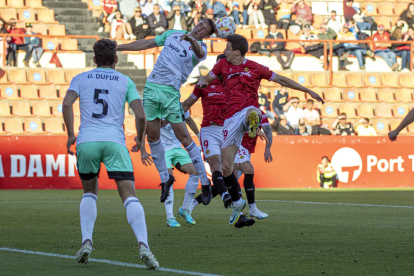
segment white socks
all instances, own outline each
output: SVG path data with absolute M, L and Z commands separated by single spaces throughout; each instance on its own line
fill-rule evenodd
M 169 194 L 167 198 L 164 203 L 167 216 L 167 220 L 173 217 L 174 217 L 173 212 L 174 195 L 173 186 L 171 186 L 169 192 Z
M 242 203 L 242 199 L 240 196 L 239 200 L 235 201 L 233 201 L 233 205 L 236 207 L 240 207 Z
M 159 173 L 161 179 L 161 183 L 165 183 L 169 178 L 165 157 L 165 151 L 163 146 L 161 142 L 161 140 L 159 140 L 155 142 L 150 142 L 149 144 L 153 161 Z
M 87 193 L 83 194 L 82 199 L 80 205 L 80 221 L 82 236 L 82 243 L 84 243 L 84 241 L 88 239 L 92 242 L 92 236 L 94 228 L 94 226 L 97 216 L 97 210 L 96 203 L 97 197 L 95 194 L 91 193 Z
M 141 204 L 136 197 L 129 197 L 125 200 L 124 205 L 126 212 L 128 222 L 132 228 L 135 235 L 138 241 L 139 247 L 142 243 L 149 249 L 148 241 L 147 226 L 146 228 L 145 215 L 144 210 Z
M 207 177 L 203 161 L 201 155 L 200 151 L 197 146 L 193 141 L 188 147 L 185 147 L 196 170 L 200 178 L 201 185 L 210 185 L 210 182 Z
M 253 204 L 249 204 L 249 210 L 255 210 L 257 208 L 255 203 L 251 203 Z
M 190 175 L 185 187 L 185 192 L 184 199 L 182 207 L 185 210 L 189 210 L 193 200 L 193 198 L 197 190 L 198 185 L 199 181 L 199 176 L 197 175 Z

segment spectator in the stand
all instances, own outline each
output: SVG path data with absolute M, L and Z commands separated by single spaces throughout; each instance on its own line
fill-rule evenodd
M 283 108 L 284 111 L 289 124 L 295 129 L 297 129 L 299 125 L 304 123 L 304 116 L 303 109 L 299 107 L 299 98 L 297 97 L 292 97 L 288 102 Z
M 33 57 L 33 61 L 34 63 L 37 67 L 41 67 L 39 61 L 44 51 L 42 47 L 40 45 L 40 39 L 37 37 L 25 37 L 24 40 L 27 45 L 27 46 Z M 26 23 L 26 34 L 37 34 L 33 32 L 32 31 L 32 24 L 30 23 Z M 23 63 L 26 65 L 24 66 L 29 67 L 28 62 L 29 61 Z M 32 48 L 31 52 L 30 48 Z
M 179 5 L 175 5 L 173 8 L 172 12 L 169 13 L 167 17 L 168 23 L 168 29 L 181 30 L 187 31 L 187 21 L 185 17 L 181 12 L 181 9 Z
M 151 35 L 151 30 L 147 21 L 147 19 L 142 16 L 142 10 L 139 6 L 134 9 L 134 15 L 127 24 L 127 30 L 133 39 L 143 39 L 146 37 Z
M 337 184 L 336 178 L 337 174 L 333 168 L 328 157 L 324 156 L 323 158 L 322 156 L 322 162 L 317 167 L 317 180 L 320 184 L 320 188 L 336 188 L 336 182 Z
M 143 0 L 141 1 L 142 15 L 148 19 L 148 17 L 153 13 L 155 2 L 154 4 L 153 0 Z
M 350 21 L 348 20 L 354 19 L 355 20 L 357 25 L 360 30 L 370 30 L 372 26 L 371 22 L 373 21 L 372 17 L 368 17 L 363 13 L 362 13 L 358 3 L 354 3 L 354 1 L 352 0 L 343 0 L 347 3 L 344 6 L 344 13 L 345 21 Z M 351 17 L 348 16 L 352 13 Z
M 211 20 L 215 20 L 214 17 L 214 13 L 213 9 L 207 9 L 206 14 L 206 18 Z M 213 37 L 212 35 L 211 37 Z
M 413 26 L 414 22 L 414 3 L 409 3 L 408 6 L 406 10 L 404 10 L 400 16 L 402 20 L 404 20 L 409 26 Z
M 98 30 L 98 32 L 103 32 L 104 30 L 104 26 L 107 21 L 108 16 L 117 10 L 117 1 L 115 0 L 102 0 L 101 3 L 101 10 L 102 12 L 100 16 L 100 26 Z
M 374 42 L 374 54 L 379 56 L 384 59 L 390 68 L 394 71 L 398 70 L 399 65 L 396 61 L 396 57 L 395 53 L 391 50 L 388 48 L 392 46 L 390 45 L 392 44 L 386 42 Z M 385 29 L 383 25 L 379 25 L 378 28 L 378 32 L 374 34 L 372 38 L 373 38 L 374 41 L 390 41 L 390 37 L 389 33 L 385 31 Z
M 246 2 L 249 2 L 248 10 L 249 18 L 249 25 L 255 25 L 256 29 L 258 29 L 262 27 L 265 28 L 267 27 L 265 23 L 265 19 L 263 13 L 263 12 L 260 8 L 260 4 L 261 0 L 248 0 L 244 3 L 246 4 Z
M 233 6 L 231 15 L 237 25 L 238 28 L 242 28 L 244 26 L 242 25 L 247 26 L 248 22 L 248 15 L 247 10 L 243 9 L 243 5 L 241 5 L 237 2 L 235 1 L 233 2 L 232 3 L 232 7 Z M 243 20 L 243 24 L 241 23 L 240 18 L 240 13 L 242 16 Z
M 372 55 L 374 54 L 370 51 L 369 50 L 367 54 L 367 50 L 360 47 L 357 42 L 351 42 L 347 43 L 344 43 L 344 48 L 345 46 L 346 51 L 352 55 L 356 56 L 359 66 L 361 70 L 365 70 L 365 63 L 364 56 L 368 55 Z M 337 38 L 337 40 L 346 40 L 355 41 L 356 39 L 355 34 L 350 31 L 350 25 L 347 23 L 345 23 L 342 28 L 342 32 L 338 33 Z M 356 24 L 352 27 L 357 29 L 357 28 Z
M 286 42 L 279 41 L 281 42 L 274 41 L 276 42 L 264 42 L 264 46 L 269 49 L 271 54 L 276 56 L 277 59 L 283 70 L 287 70 L 290 69 L 292 63 L 294 58 L 294 52 L 286 49 L 285 47 L 286 43 Z M 269 33 L 266 37 L 266 39 L 273 39 L 277 40 L 280 39 L 284 39 L 283 34 L 279 32 L 278 32 L 276 24 L 271 24 L 269 29 Z M 286 63 L 281 56 L 282 55 L 286 56 Z
M 408 31 L 409 27 L 407 23 L 399 17 L 396 21 L 394 26 L 392 27 L 391 32 L 392 32 L 397 28 L 401 28 L 402 34 L 406 34 Z
M 284 113 L 283 107 L 287 102 L 288 96 L 288 88 L 284 86 L 281 86 L 280 90 L 277 90 L 273 93 L 275 93 L 275 97 L 272 105 L 274 113 L 279 117 Z
M 347 116 L 345 113 L 341 113 L 339 117 L 336 119 L 332 125 L 332 129 L 334 129 L 334 134 L 336 135 L 347 136 L 349 135 L 354 136 L 355 134 L 353 126 L 351 123 L 347 122 Z
M 377 136 L 377 134 L 375 130 L 370 124 L 370 120 L 368 118 L 364 118 L 360 120 L 355 124 L 355 131 L 357 132 L 358 136 Z
M 119 5 L 119 9 L 123 15 L 123 17 L 128 23 L 130 20 L 134 15 L 134 11 L 136 7 L 139 7 L 139 1 L 137 0 L 117 0 L 117 1 Z
M 295 134 L 298 135 L 303 136 L 307 136 L 311 134 L 307 131 L 307 130 L 306 126 L 303 124 L 302 124 L 295 130 Z
M 189 12 L 191 11 L 191 7 L 186 3 L 186 1 L 182 0 L 184 1 L 179 0 L 175 0 L 171 3 L 171 7 L 174 8 L 174 6 L 178 5 L 179 7 L 180 5 L 181 12 L 184 16 Z
M 331 134 L 329 130 L 321 127 L 321 121 L 320 116 L 318 111 L 313 108 L 314 104 L 314 100 L 312 99 L 308 99 L 307 102 L 306 107 L 304 110 L 304 122 L 306 126 L 308 133 L 312 135 L 329 135 Z
M 110 35 L 112 39 L 120 39 L 122 38 L 129 39 L 131 38 L 127 31 L 126 26 L 127 23 L 123 18 L 121 13 L 118 9 L 117 11 L 113 13 L 107 18 L 108 22 L 110 22 L 111 26 L 111 30 Z
M 195 8 L 194 8 L 191 13 L 191 14 L 187 19 L 187 29 L 190 30 L 191 30 L 202 20 L 200 12 Z
M 353 16 L 358 12 L 355 10 L 359 9 L 359 4 L 358 7 L 355 9 L 353 6 L 353 1 L 345 0 L 343 0 L 343 13 L 345 22 L 349 22 L 350 19 L 353 19 Z
M 223 17 L 227 15 L 226 13 L 226 9 L 224 5 L 224 4 L 219 1 L 215 0 L 210 0 L 208 4 L 207 3 L 207 8 L 209 9 L 213 9 L 214 14 L 214 18 L 217 19 Z
M 153 14 L 149 15 L 147 19 L 149 26 L 151 30 L 154 35 L 159 35 L 165 32 L 168 27 L 168 23 L 166 17 L 164 13 L 160 13 L 160 9 L 159 5 L 155 4 L 153 8 Z
M 8 51 L 9 45 L 9 43 L 11 39 L 10 37 L 6 38 L 5 47 L 3 47 L 3 37 L 0 37 L 0 63 L 4 62 L 3 61 L 3 53 L 4 51 Z M 6 26 L 6 22 L 1 18 L 0 19 L 0 33 L 8 33 Z M 7 62 L 7 58 L 6 60 L 6 66 L 10 66 L 9 65 Z M 8 53 L 6 53 L 6 58 L 8 55 Z
M 283 114 L 282 114 L 272 123 L 271 127 L 272 131 L 277 133 L 277 135 L 295 135 L 295 129 L 289 125 L 285 115 Z
M 277 21 L 275 15 L 276 14 L 275 11 L 277 11 L 277 7 L 278 5 L 275 0 L 261 0 L 259 7 L 260 10 L 262 10 L 264 18 L 265 18 L 265 24 L 269 26 L 270 26 L 273 24 L 277 24 Z
M 207 11 L 207 4 L 201 0 L 194 0 L 196 1 L 191 1 L 189 4 L 192 10 L 195 9 L 198 11 L 202 19 L 204 19 L 206 15 Z
M 17 51 L 19 50 L 23 50 L 26 52 L 25 57 L 23 61 L 23 62 L 27 67 L 31 56 L 31 52 L 33 48 L 34 47 L 27 45 L 29 44 L 24 43 L 24 39 L 23 37 L 11 36 L 11 39 L 9 43 L 9 49 L 8 64 L 12 66 L 17 66 Z M 25 34 L 24 30 L 20 28 L 16 28 L 16 21 L 13 17 L 9 22 L 9 28 L 8 32 L 11 34 Z
M 349 55 L 350 54 L 345 52 L 345 48 L 343 44 L 344 43 L 333 43 L 333 54 L 337 56 L 338 56 L 339 60 L 339 65 L 338 63 L 339 69 L 337 70 L 344 71 L 349 71 L 345 66 L 345 60 Z M 335 31 L 328 27 L 326 23 L 321 23 L 320 26 L 320 33 L 318 34 L 318 38 L 320 39 L 329 40 L 333 40 L 335 39 L 337 35 L 336 35 Z M 329 43 L 328 46 L 328 54 L 331 49 L 329 47 Z
M 338 34 L 341 30 L 343 23 L 337 16 L 337 15 L 336 11 L 332 10 L 329 17 L 328 16 L 324 19 L 324 23 L 328 25 L 326 26 L 335 32 L 335 34 Z
M 410 62 L 411 58 L 410 49 L 410 45 L 408 44 L 392 44 L 392 50 L 395 54 L 395 55 L 400 57 L 402 58 L 401 67 L 401 71 L 405 72 L 409 71 Z M 408 41 L 412 41 L 412 40 L 409 35 L 407 35 L 403 36 L 401 28 L 397 27 L 393 31 L 390 36 L 390 40 L 393 41 L 400 41 L 404 42 Z
M 278 29 L 283 29 L 287 30 L 288 29 L 291 22 L 291 14 L 292 4 L 289 3 L 288 0 L 276 0 L 279 6 L 278 7 L 276 18 L 278 23 L 277 26 Z
M 305 41 L 301 41 L 300 44 L 303 48 L 302 52 L 308 54 L 309 54 L 319 59 L 321 59 L 321 62 L 323 62 L 323 58 L 324 52 L 323 44 L 321 44 L 318 42 L 311 41 L 313 40 L 317 40 L 318 38 L 316 35 L 311 33 L 311 29 L 310 25 L 305 25 L 303 28 L 303 33 L 300 37 L 300 40 L 307 40 Z
M 262 87 L 260 89 L 259 87 L 258 99 L 259 107 L 262 111 L 266 113 L 266 114 L 269 119 L 275 119 L 275 115 L 270 109 L 270 103 L 266 94 L 262 93 L 264 92 L 267 93 L 267 90 Z
M 295 23 L 301 26 L 309 25 L 311 24 L 313 19 L 312 12 L 310 7 L 304 3 L 304 0 L 297 0 L 292 6 L 292 14 L 296 14 L 297 16 Z

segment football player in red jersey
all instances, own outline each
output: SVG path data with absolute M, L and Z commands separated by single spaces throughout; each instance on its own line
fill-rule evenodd
M 316 93 L 304 87 L 290 79 L 276 74 L 264 66 L 245 58 L 248 48 L 248 42 L 242 35 L 231 35 L 227 37 L 227 46 L 224 52 L 227 58 L 218 61 L 208 75 L 204 77 L 198 82 L 197 87 L 204 88 L 220 75 L 222 78 L 226 96 L 226 111 L 225 120 L 223 126 L 223 139 L 221 153 L 221 159 L 224 181 L 233 199 L 233 212 L 230 218 L 229 222 L 232 226 L 238 221 L 242 210 L 246 207 L 246 202 L 240 198 L 237 178 L 233 172 L 233 166 L 235 157 L 241 144 L 244 132 L 248 132 L 251 138 L 255 138 L 261 119 L 261 114 L 258 103 L 258 90 L 261 80 L 265 79 L 276 82 L 283 86 L 307 93 L 313 98 L 324 103 L 323 99 Z

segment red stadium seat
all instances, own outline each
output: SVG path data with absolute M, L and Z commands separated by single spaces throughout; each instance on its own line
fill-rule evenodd
M 372 102 L 376 102 L 378 101 L 376 95 L 375 89 L 371 88 L 369 88 L 359 89 L 360 93 L 360 97 L 361 101 Z

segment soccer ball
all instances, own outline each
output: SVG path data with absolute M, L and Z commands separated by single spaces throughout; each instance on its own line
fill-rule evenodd
M 228 17 L 224 17 L 219 19 L 218 19 L 215 24 L 216 25 L 216 29 L 215 31 L 218 37 L 223 38 L 223 39 L 230 35 L 234 34 L 236 29 L 236 25 L 232 19 Z

